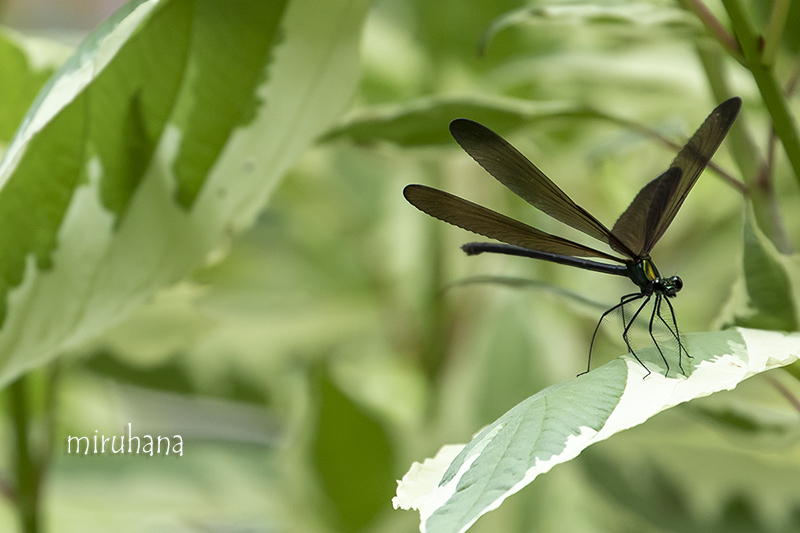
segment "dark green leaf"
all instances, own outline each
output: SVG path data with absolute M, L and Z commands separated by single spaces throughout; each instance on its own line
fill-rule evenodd
M 345 531 L 358 531 L 365 527 L 382 510 L 388 509 L 395 483 L 391 467 L 393 460 L 389 439 L 385 431 L 377 421 L 340 391 L 328 376 L 324 375 L 320 380 L 319 409 L 317 432 L 314 444 L 314 461 L 323 486 L 337 512 L 338 518 Z

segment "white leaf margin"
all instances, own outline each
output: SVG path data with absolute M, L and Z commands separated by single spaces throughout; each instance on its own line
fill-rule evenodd
M 539 475 L 547 472 L 554 466 L 575 458 L 582 450 L 615 434 L 640 424 L 661 411 L 696 398 L 735 388 L 742 381 L 761 372 L 788 365 L 800 358 L 800 333 L 788 333 L 740 328 L 736 328 L 744 343 L 744 349 L 737 343 L 729 342 L 730 353 L 720 355 L 713 360 L 700 362 L 695 368 L 690 379 L 666 377 L 654 371 L 644 380 L 647 371 L 631 356 L 623 356 L 627 369 L 627 383 L 617 406 L 599 432 L 584 426 L 580 434 L 568 436 L 563 451 L 545 460 L 537 459 L 535 465 L 527 470 L 523 478 L 462 524 L 450 522 L 446 531 L 464 532 L 482 515 L 500 506 L 505 499 L 522 489 Z M 475 444 L 469 457 L 465 457 L 457 474 L 445 484 L 439 485 L 447 469 L 462 450 L 465 445 L 446 445 L 433 458 L 414 465 L 398 484 L 397 494 L 393 499 L 394 509 L 414 509 L 420 511 L 420 532 L 429 533 L 426 525 L 429 518 L 455 495 L 460 480 L 500 430 L 500 425 L 480 437 L 481 442 Z M 429 532 L 436 533 L 442 529 L 438 528 Z

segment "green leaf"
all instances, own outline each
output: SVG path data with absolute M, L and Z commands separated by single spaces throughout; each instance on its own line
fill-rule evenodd
M 450 96 L 425 97 L 401 104 L 367 107 L 352 111 L 335 127 L 323 137 L 324 141 L 346 138 L 358 143 L 391 142 L 401 146 L 421 146 L 453 143 L 447 126 L 454 118 L 467 117 L 481 123 L 490 124 L 493 130 L 502 135 L 512 130 L 538 121 L 560 118 L 591 119 L 607 121 L 638 132 L 643 135 L 655 138 L 666 144 L 671 144 L 657 132 L 641 124 L 602 111 L 591 106 L 579 103 L 555 102 L 537 102 L 518 98 L 491 96 Z M 681 147 L 674 144 L 675 151 Z
M 26 41 L 8 30 L 3 30 L 0 34 L 0 79 L 4 80 L 0 88 L 0 141 L 9 142 L 23 117 L 44 84 L 56 70 L 56 62 L 60 63 L 68 53 L 64 48 L 51 43 Z M 36 61 L 31 57 L 35 54 L 42 57 Z
M 360 143 L 387 141 L 403 146 L 415 146 L 452 143 L 448 125 L 454 118 L 467 117 L 478 122 L 492 124 L 492 129 L 501 134 L 537 120 L 561 117 L 586 117 L 616 120 L 608 115 L 583 105 L 554 102 L 533 102 L 521 99 L 501 97 L 465 96 L 440 96 L 420 99 L 402 104 L 364 108 L 353 111 L 335 128 L 322 139 L 331 140 L 345 137 Z
M 228 233 L 250 226 L 283 174 L 318 135 L 329 128 L 349 104 L 358 81 L 360 32 L 368 4 L 365 0 L 318 0 L 290 3 L 243 0 L 219 13 L 220 4 L 212 0 L 140 0 L 128 3 L 84 41 L 73 56 L 45 86 L 10 145 L 0 167 L 0 299 L 0 381 L 6 382 L 23 370 L 37 365 L 115 325 L 160 288 L 175 282 L 202 263 Z
M 191 45 L 197 57 L 197 72 L 192 77 L 194 97 L 190 103 L 192 110 L 186 110 L 185 136 L 174 165 L 179 187 L 176 194 L 180 203 L 188 209 L 196 198 L 207 174 L 236 126 L 244 126 L 255 119 L 257 109 L 264 103 L 255 90 L 268 76 L 262 65 L 268 64 L 273 43 L 280 41 L 279 24 L 288 0 L 277 2 L 252 2 L 238 4 L 239 10 L 232 10 L 226 2 L 204 2 L 197 5 L 204 11 L 193 28 Z M 226 95 L 225 105 L 219 105 L 219 95 Z M 217 29 L 220 25 L 229 29 L 224 34 Z M 230 33 L 238 35 L 236 40 L 230 39 Z M 233 56 L 237 61 L 230 61 Z
M 660 412 L 681 403 L 722 390 L 728 390 L 752 375 L 796 361 L 800 352 L 800 334 L 786 334 L 757 330 L 738 329 L 714 333 L 687 335 L 683 340 L 692 358 L 686 375 L 661 375 L 656 349 L 640 350 L 639 355 L 653 372 L 649 375 L 631 356 L 627 355 L 576 379 L 550 387 L 520 403 L 485 429 L 459 451 L 446 468 L 434 468 L 436 460 L 421 466 L 416 464 L 399 485 L 394 507 L 419 509 L 421 517 L 421 532 L 464 532 L 483 514 L 498 507 L 504 500 L 556 465 L 575 458 L 582 450 L 619 432 L 640 424 Z M 453 457 L 454 448 L 446 448 L 444 457 Z
M 476 121 L 489 123 L 500 132 L 506 131 L 523 125 L 530 113 L 547 112 L 539 110 L 528 101 L 516 99 L 476 97 L 430 97 L 399 104 L 358 109 L 348 114 L 343 121 L 323 137 L 323 141 L 346 138 L 359 143 L 367 143 L 379 141 L 388 141 L 403 146 L 414 146 L 450 143 L 452 139 L 449 133 L 448 124 L 454 119 L 460 117 L 469 117 Z M 547 109 L 551 112 L 555 111 L 551 105 L 546 105 Z
M 786 331 L 793 331 L 798 329 L 797 317 L 792 287 L 788 272 L 793 269 L 797 271 L 797 264 L 792 265 L 792 260 L 781 255 L 755 225 L 751 210 L 748 210 L 745 218 L 744 231 L 744 246 L 743 263 L 744 281 L 748 298 L 748 314 L 735 317 L 735 324 L 741 326 Z
M 526 7 L 509 12 L 493 21 L 482 37 L 479 49 L 484 51 L 491 40 L 499 33 L 508 28 L 520 25 L 554 24 L 585 25 L 603 25 L 606 32 L 610 26 L 636 30 L 643 35 L 651 35 L 655 31 L 662 30 L 681 35 L 696 36 L 701 34 L 703 29 L 696 19 L 686 12 L 673 6 L 661 6 L 650 4 L 603 5 L 593 3 L 585 4 L 557 5 Z
M 358 531 L 365 527 L 385 505 L 395 486 L 391 469 L 392 455 L 388 436 L 380 425 L 361 408 L 344 395 L 326 375 L 321 380 L 319 421 L 314 447 L 315 464 L 326 492 L 337 511 L 338 518 L 345 531 Z

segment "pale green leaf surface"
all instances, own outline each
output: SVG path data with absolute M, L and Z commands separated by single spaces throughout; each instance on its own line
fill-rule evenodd
M 639 354 L 653 371 L 645 380 L 646 371 L 631 356 L 625 356 L 576 379 L 549 387 L 519 404 L 482 431 L 456 455 L 452 447 L 446 449 L 448 456 L 422 466 L 415 465 L 399 485 L 394 507 L 420 510 L 422 532 L 464 532 L 483 514 L 498 507 L 504 500 L 556 465 L 574 458 L 584 449 L 617 433 L 642 423 L 659 412 L 684 402 L 719 391 L 732 389 L 744 379 L 769 369 L 790 364 L 800 356 L 800 334 L 784 334 L 761 330 L 735 329 L 721 332 L 687 335 L 684 341 L 693 358 L 686 375 L 661 375 L 652 349 Z M 449 463 L 446 470 L 434 466 Z
M 360 29 L 368 4 L 365 0 L 316 1 L 281 4 L 250 1 L 227 13 L 236 20 L 221 22 L 211 0 L 168 0 L 131 2 L 88 38 L 39 95 L 0 165 L 0 291 L 6 303 L 0 335 L 0 380 L 7 382 L 15 375 L 87 340 L 120 320 L 145 299 L 199 265 L 227 233 L 250 225 L 275 185 L 297 156 L 344 111 L 357 85 Z M 197 39 L 220 38 L 225 35 L 229 65 L 219 66 L 220 57 L 197 45 Z M 236 83 L 218 83 L 217 76 L 239 76 Z

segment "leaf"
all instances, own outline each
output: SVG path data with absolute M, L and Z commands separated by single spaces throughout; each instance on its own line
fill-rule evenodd
M 7 382 L 20 373 L 78 345 L 124 319 L 134 309 L 161 288 L 175 282 L 202 263 L 228 233 L 250 226 L 280 178 L 301 152 L 342 114 L 357 86 L 360 30 L 369 3 L 364 0 L 313 1 L 290 3 L 247 0 L 231 5 L 210 0 L 140 0 L 128 3 L 87 38 L 42 90 L 0 164 L 0 290 L 4 304 L 0 310 L 0 381 Z
M 675 531 L 690 532 L 694 523 L 689 502 L 685 493 L 676 484 L 670 475 L 657 465 L 645 463 L 636 465 L 636 477 L 632 480 L 625 474 L 629 474 L 610 458 L 593 448 L 585 451 L 582 460 L 592 480 L 599 484 L 605 493 L 646 517 L 652 522 Z
M 467 117 L 480 123 L 491 124 L 492 130 L 501 134 L 537 120 L 564 117 L 598 118 L 628 124 L 623 120 L 581 104 L 553 102 L 541 102 L 505 97 L 465 96 L 437 96 L 421 98 L 407 103 L 358 109 L 348 114 L 338 126 L 325 135 L 322 140 L 331 140 L 345 137 L 360 143 L 387 141 L 403 146 L 415 146 L 452 143 L 448 125 L 454 118 Z
M 800 458 L 795 450 L 800 427 L 796 409 L 772 388 L 779 379 L 793 394 L 800 390 L 795 380 L 782 371 L 772 371 L 740 384 L 734 391 L 724 391 L 661 414 L 645 424 L 583 451 L 577 462 L 600 492 L 633 514 L 643 517 L 659 531 L 710 533 L 737 531 L 797 531 L 800 524 Z M 749 507 L 748 517 L 741 516 L 735 524 L 732 519 L 742 510 L 742 504 Z M 709 417 L 709 411 L 718 413 Z
M 701 35 L 703 31 L 702 27 L 695 18 L 685 11 L 672 6 L 667 7 L 641 3 L 618 5 L 581 4 L 526 7 L 509 12 L 496 19 L 487 29 L 481 39 L 479 50 L 482 54 L 492 39 L 499 33 L 507 28 L 525 24 L 539 24 L 604 25 L 606 31 L 609 25 L 624 28 L 640 30 L 643 35 L 650 35 L 660 29 L 665 29 L 671 33 L 693 36 Z
M 0 88 L 0 140 L 5 143 L 10 141 L 14 132 L 39 91 L 58 66 L 69 54 L 64 47 L 48 42 L 22 38 L 5 28 L 0 34 L 0 79 L 4 80 Z
M 584 449 L 617 433 L 642 423 L 659 412 L 684 402 L 722 390 L 732 389 L 741 381 L 757 373 L 794 362 L 800 352 L 800 334 L 784 334 L 759 330 L 737 329 L 720 332 L 688 335 L 684 339 L 689 353 L 693 355 L 687 374 L 667 377 L 657 372 L 658 362 L 654 349 L 642 350 L 640 356 L 653 371 L 645 380 L 646 371 L 631 357 L 627 355 L 576 379 L 549 387 L 519 404 L 481 432 L 465 446 L 440 476 L 436 485 L 424 487 L 407 484 L 406 478 L 400 483 L 394 505 L 405 509 L 414 508 L 421 512 L 421 532 L 464 532 L 483 514 L 498 507 L 504 500 L 556 465 L 574 458 Z M 417 468 L 413 467 L 408 475 L 410 482 Z
M 448 125 L 454 118 L 467 117 L 482 123 L 488 123 L 500 133 L 520 126 L 537 115 L 551 115 L 574 107 L 561 104 L 534 104 L 527 100 L 507 98 L 491 98 L 475 96 L 437 96 L 418 99 L 407 103 L 357 109 L 348 114 L 341 123 L 323 137 L 323 141 L 345 138 L 361 143 L 388 141 L 403 146 L 413 146 L 452 143 Z
M 314 446 L 314 460 L 324 488 L 335 508 L 345 531 L 357 531 L 363 529 L 384 507 L 393 487 L 391 471 L 392 453 L 387 434 L 376 421 L 338 389 L 328 376 L 323 376 L 321 380 L 319 421 Z
M 793 331 L 798 329 L 797 317 L 792 287 L 788 273 L 793 270 L 797 271 L 797 265 L 791 263 L 791 259 L 781 255 L 764 236 L 757 227 L 751 211 L 749 209 L 745 217 L 743 267 L 745 287 L 747 291 L 749 314 L 735 316 L 735 325 L 786 331 Z
M 491 126 L 492 130 L 501 135 L 520 127 L 542 120 L 563 118 L 603 120 L 637 132 L 642 135 L 654 139 L 676 151 L 682 146 L 667 139 L 658 132 L 642 124 L 608 113 L 585 104 L 561 102 L 540 102 L 508 97 L 470 95 L 466 96 L 448 95 L 421 98 L 400 104 L 360 108 L 348 113 L 341 122 L 327 133 L 321 140 L 326 141 L 347 138 L 358 143 L 389 142 L 405 147 L 445 144 L 452 144 L 448 126 L 453 119 L 463 117 Z M 717 170 L 713 163 L 708 166 Z

